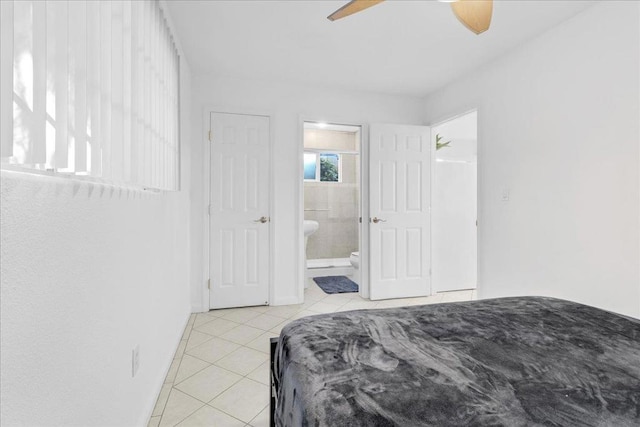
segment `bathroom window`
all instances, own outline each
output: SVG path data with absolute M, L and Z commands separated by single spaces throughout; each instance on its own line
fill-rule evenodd
M 304 181 L 329 182 L 341 182 L 340 173 L 340 155 L 335 153 L 322 153 L 304 152 Z
M 307 181 L 316 181 L 317 175 L 317 153 L 308 153 L 304 152 L 304 179 Z

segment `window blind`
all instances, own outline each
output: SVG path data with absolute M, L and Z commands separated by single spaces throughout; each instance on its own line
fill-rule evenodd
M 0 154 L 3 163 L 64 174 L 92 177 L 106 182 L 166 190 L 179 190 L 180 147 L 179 142 L 179 56 L 169 27 L 157 0 L 1 0 L 0 6 Z

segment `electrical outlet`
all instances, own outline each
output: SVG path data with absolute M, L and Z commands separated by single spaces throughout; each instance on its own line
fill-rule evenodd
M 139 345 L 137 345 L 133 348 L 132 353 L 132 377 L 135 377 L 138 371 L 140 363 L 140 360 Z
M 503 202 L 508 202 L 510 199 L 510 189 L 505 188 L 505 189 L 502 190 L 502 194 L 501 199 Z

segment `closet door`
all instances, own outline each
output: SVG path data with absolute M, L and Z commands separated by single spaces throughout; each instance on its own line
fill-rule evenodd
M 217 113 L 211 113 L 211 160 L 209 217 L 210 223 L 210 308 L 225 308 L 268 304 L 270 268 L 270 145 L 269 117 L 263 116 Z

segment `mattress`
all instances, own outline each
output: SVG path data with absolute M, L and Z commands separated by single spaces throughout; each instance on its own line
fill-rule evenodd
M 386 309 L 361 310 L 306 317 L 290 323 L 281 332 L 274 357 L 273 374 L 277 385 L 274 421 L 277 426 L 609 426 L 640 426 L 640 321 L 569 301 L 537 297 L 522 297 Z

